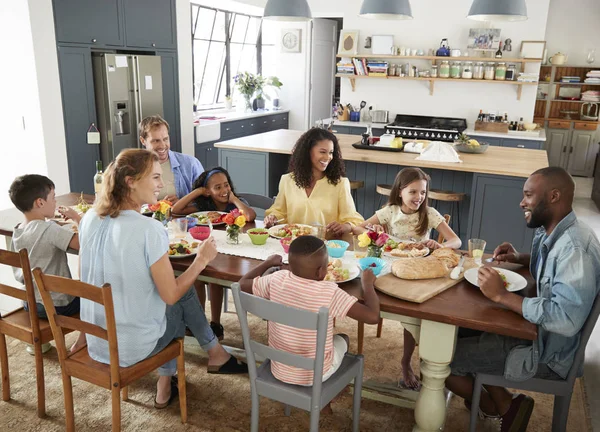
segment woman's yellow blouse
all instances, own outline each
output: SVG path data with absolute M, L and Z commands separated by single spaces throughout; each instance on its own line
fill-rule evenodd
M 341 178 L 337 185 L 331 185 L 326 177 L 317 182 L 309 198 L 304 189 L 297 186 L 294 181 L 291 174 L 281 176 L 278 195 L 274 203 L 264 214 L 273 215 L 280 219 L 285 219 L 280 223 L 317 224 L 326 225 L 332 222 L 349 223 L 354 226 L 358 225 L 364 221 L 363 217 L 357 212 L 351 193 L 349 180 L 345 176 Z

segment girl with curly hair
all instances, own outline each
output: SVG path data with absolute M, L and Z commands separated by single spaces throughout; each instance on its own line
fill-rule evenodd
M 277 198 L 273 205 L 265 212 L 266 216 L 264 221 L 267 228 L 279 222 L 303 224 L 322 224 L 330 235 L 338 237 L 351 232 L 352 228 L 363 222 L 362 216 L 357 212 L 350 191 L 350 182 L 345 176 L 345 169 L 338 141 L 335 135 L 323 129 L 313 128 L 302 135 L 294 146 L 289 164 L 289 173 L 281 177 Z

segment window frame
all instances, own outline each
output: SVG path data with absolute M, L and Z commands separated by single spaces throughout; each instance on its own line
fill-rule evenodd
M 225 88 L 225 95 L 231 95 L 233 89 L 231 84 L 232 78 L 231 55 L 231 37 L 235 24 L 235 20 L 236 16 L 244 16 L 249 18 L 246 29 L 246 36 L 250 23 L 250 19 L 259 19 L 259 27 L 256 42 L 255 42 L 257 74 L 262 74 L 262 61 L 263 33 L 262 17 L 245 13 L 231 11 L 203 5 L 195 4 L 190 4 L 191 15 L 194 21 L 191 30 L 192 54 L 192 85 L 195 90 L 196 83 L 195 54 L 194 45 L 195 41 L 208 41 L 207 57 L 212 43 L 224 43 L 220 41 L 213 40 L 218 13 L 224 13 L 225 19 L 225 53 L 224 66 L 220 71 L 218 81 L 213 98 L 213 103 L 199 106 L 195 105 L 200 101 L 200 95 L 205 77 L 207 61 L 202 72 L 202 77 L 199 82 L 200 88 L 198 95 L 194 94 L 194 104 L 197 111 L 218 109 L 224 107 L 224 103 L 218 102 L 218 98 L 221 93 L 224 80 Z M 195 37 L 197 27 L 200 15 L 202 9 L 214 11 L 213 26 L 208 40 Z M 246 42 L 245 36 L 241 46 L 253 44 Z M 196 14 L 193 13 L 196 6 L 198 8 Z M 241 44 L 238 42 L 232 42 L 235 44 Z

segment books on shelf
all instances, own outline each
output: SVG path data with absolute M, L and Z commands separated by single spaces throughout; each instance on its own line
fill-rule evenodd
M 519 77 L 518 75 L 517 81 L 522 82 L 538 82 L 539 77 L 537 73 L 519 73 Z
M 337 64 L 337 70 L 338 74 L 345 74 L 350 75 L 352 74 L 364 76 L 387 76 L 389 64 L 385 61 L 372 59 L 368 60 L 365 58 L 349 58 L 343 57 Z

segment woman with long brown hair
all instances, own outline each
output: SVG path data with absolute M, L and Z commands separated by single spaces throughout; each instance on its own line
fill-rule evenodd
M 461 240 L 448 225 L 438 211 L 428 205 L 428 199 L 429 185 L 431 181 L 430 176 L 419 168 L 412 167 L 402 169 L 396 176 L 387 204 L 353 231 L 356 234 L 371 226 L 378 230 L 383 230 L 382 224 L 386 226 L 388 233 L 399 239 L 414 239 L 425 244 L 428 248 L 433 249 L 444 247 L 458 249 L 461 245 Z M 410 362 L 416 343 L 414 337 L 405 329 L 404 334 L 404 351 L 402 361 L 404 386 L 415 389 L 419 387 L 419 382 L 412 369 Z M 436 229 L 446 240 L 441 244 L 430 238 L 431 229 Z
M 345 176 L 345 168 L 337 138 L 334 134 L 323 129 L 313 128 L 303 134 L 298 140 L 293 149 L 289 164 L 289 172 L 280 179 L 278 194 L 274 204 L 265 212 L 266 216 L 264 221 L 267 228 L 275 224 L 279 221 L 287 223 L 311 224 L 316 223 L 323 225 L 330 234 L 338 237 L 351 231 L 353 227 L 363 222 L 362 216 L 357 212 L 350 191 L 350 182 Z
M 214 239 L 210 238 L 200 245 L 193 263 L 183 274 L 176 278 L 168 257 L 169 239 L 162 223 L 140 214 L 142 204 L 154 204 L 163 186 L 162 175 L 158 157 L 155 152 L 139 149 L 129 149 L 122 151 L 108 167 L 104 175 L 103 189 L 94 208 L 87 213 L 80 224 L 80 274 L 83 282 L 98 286 L 108 283 L 112 285 L 119 352 L 120 367 L 130 366 L 161 351 L 175 338 L 184 336 L 186 327 L 190 329 L 203 349 L 208 352 L 208 373 L 247 373 L 247 365 L 230 356 L 219 343 L 208 323 L 192 285 L 200 273 L 217 255 Z M 164 409 L 176 395 L 176 362 L 171 361 L 159 369 L 155 407 Z M 95 361 L 109 364 L 109 353 L 107 342 L 87 334 L 88 352 Z M 93 302 L 81 300 L 81 318 L 98 325 L 105 325 L 103 307 Z

